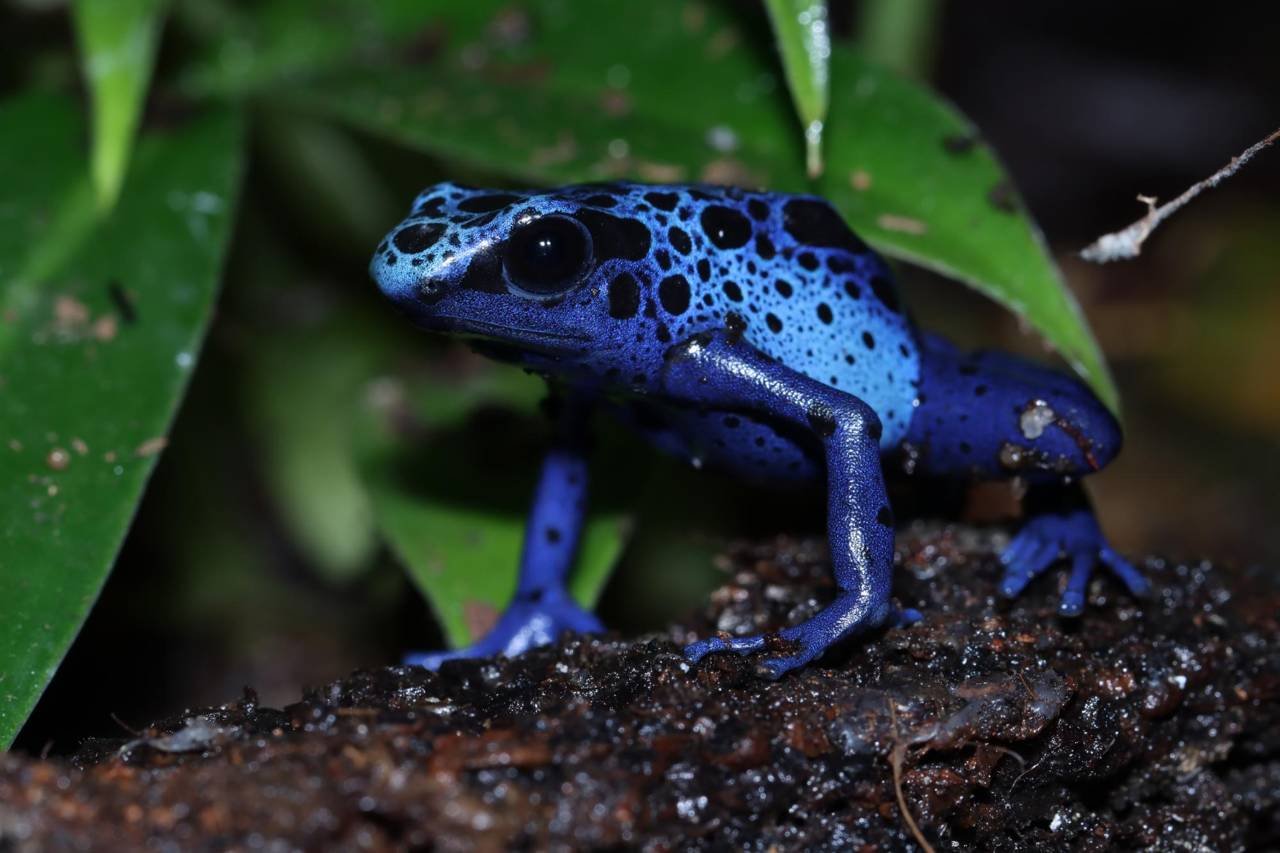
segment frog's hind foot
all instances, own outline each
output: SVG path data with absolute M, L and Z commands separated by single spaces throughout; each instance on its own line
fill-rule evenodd
M 598 634 L 605 630 L 595 615 L 583 609 L 564 592 L 554 594 L 515 600 L 502 615 L 497 624 L 483 637 L 471 646 L 453 650 L 407 654 L 402 661 L 407 665 L 419 666 L 435 670 L 447 660 L 501 656 L 514 657 L 534 648 L 555 642 L 566 631 L 579 633 Z
M 763 676 L 774 680 L 791 670 L 805 665 L 825 652 L 829 647 L 850 636 L 882 627 L 899 627 L 912 624 L 922 618 L 920 612 L 911 608 L 901 609 L 888 605 L 871 609 L 853 593 L 843 595 L 808 621 L 775 633 L 742 637 L 715 636 L 688 644 L 684 649 L 685 657 L 695 664 L 708 654 L 729 652 L 741 655 L 774 650 L 787 652 L 761 660 L 758 668 Z
M 1060 560 L 1068 560 L 1071 565 L 1070 575 L 1058 608 L 1059 614 L 1070 617 L 1079 616 L 1084 610 L 1088 583 L 1100 563 L 1121 581 L 1132 595 L 1142 598 L 1150 593 L 1150 584 L 1139 570 L 1110 547 L 1091 511 L 1082 509 L 1063 513 L 1046 513 L 1033 517 L 1011 540 L 999 557 L 1006 568 L 1000 587 L 1001 593 L 1010 599 L 1019 596 L 1031 582 Z

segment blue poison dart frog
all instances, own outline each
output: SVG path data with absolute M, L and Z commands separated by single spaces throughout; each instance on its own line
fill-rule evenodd
M 471 340 L 482 351 L 544 376 L 554 389 L 555 437 L 541 468 L 524 540 L 516 595 L 493 630 L 469 649 L 409 656 L 408 662 L 434 668 L 448 658 L 518 653 L 553 640 L 563 631 L 598 632 L 602 625 L 570 598 L 564 586 L 582 530 L 588 483 L 583 421 L 592 409 L 605 410 L 671 454 L 759 481 L 826 483 L 829 543 L 838 597 L 813 617 L 771 636 L 713 636 L 684 649 L 693 662 L 715 652 L 771 652 L 761 666 L 773 677 L 809 662 L 842 638 L 920 618 L 890 603 L 894 523 L 882 473 L 885 460 L 902 459 L 915 474 L 951 478 L 1023 478 L 1029 485 L 1028 519 L 1003 553 L 1002 593 L 1012 597 L 1061 559 L 1071 570 L 1059 608 L 1065 617 L 1082 613 L 1090 576 L 1103 564 L 1136 596 L 1148 591 L 1146 579 L 1107 544 L 1078 480 L 1108 464 L 1122 444 L 1118 422 L 1083 384 L 1063 374 L 999 352 L 964 353 L 940 337 L 917 330 L 903 308 L 889 269 L 824 199 L 709 186 L 584 185 L 539 192 L 479 190 L 445 182 L 420 193 L 409 215 L 378 247 L 370 269 L 382 292 L 424 328 Z

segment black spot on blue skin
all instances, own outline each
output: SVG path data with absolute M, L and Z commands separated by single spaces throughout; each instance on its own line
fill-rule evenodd
M 789 298 L 794 294 L 793 286 L 787 281 L 779 279 L 775 283 L 775 288 L 779 295 L 785 298 Z
M 628 319 L 635 316 L 639 307 L 640 290 L 634 277 L 628 273 L 621 273 L 610 282 L 608 291 L 610 316 L 616 319 Z
M 394 266 L 397 262 L 398 256 L 392 253 L 388 253 L 384 260 L 386 266 Z
M 702 190 L 694 188 L 689 190 L 689 195 L 692 199 L 700 201 L 712 201 L 716 200 L 713 196 Z
M 674 211 L 678 203 L 678 197 L 675 193 L 650 192 L 643 195 L 644 199 L 658 209 L 669 212 Z
M 592 238 L 594 256 L 598 263 L 615 258 L 630 260 L 642 260 L 648 255 L 651 242 L 651 234 L 646 226 L 634 218 L 621 218 L 595 210 L 581 209 L 573 215 L 588 229 Z
M 482 292 L 495 293 L 506 293 L 506 289 L 501 272 L 501 264 L 496 254 L 492 252 L 480 252 L 473 256 L 466 273 L 460 283 L 461 287 Z
M 700 214 L 700 225 L 714 246 L 723 250 L 734 249 L 744 246 L 752 237 L 752 228 L 749 220 L 737 210 L 719 205 L 708 205 Z
M 552 544 L 560 543 L 562 535 L 559 529 L 554 527 L 547 527 L 545 530 L 545 536 L 547 541 Z
M 781 332 L 783 325 L 780 319 L 774 314 L 770 312 L 766 314 L 766 324 L 771 331 L 775 333 Z
M 844 274 L 855 272 L 856 267 L 848 256 L 840 254 L 829 254 L 826 259 L 826 265 L 833 273 Z
M 735 343 L 740 340 L 748 325 L 746 320 L 738 312 L 728 312 L 725 317 L 725 325 L 730 343 Z
M 958 446 L 961 452 L 965 454 L 971 453 L 972 447 L 969 443 L 965 441 L 961 441 Z
M 743 299 L 743 294 L 738 284 L 732 281 L 724 281 L 722 288 L 727 298 L 735 302 L 741 302 Z
M 852 280 L 845 280 L 844 285 L 845 292 L 851 299 L 861 299 L 862 293 L 856 281 Z
M 436 224 L 415 223 L 398 230 L 392 239 L 392 243 L 398 251 L 404 254 L 417 254 L 424 251 L 434 245 L 438 241 L 445 231 L 444 226 Z
M 883 427 L 879 420 L 874 420 L 868 424 L 867 430 L 868 434 L 873 440 L 878 442 L 881 438 L 883 434 Z
M 726 428 L 735 429 L 741 425 L 741 420 L 736 416 L 730 415 L 724 417 L 722 423 Z
M 760 199 L 753 198 L 748 203 L 748 211 L 751 217 L 758 221 L 763 221 L 768 218 L 770 210 L 768 205 Z
M 709 281 L 711 274 L 711 269 L 709 261 L 704 257 L 697 262 L 696 268 L 700 279 L 704 282 Z
M 825 324 L 831 324 L 833 320 L 833 312 L 829 305 L 825 303 L 820 303 L 817 307 L 817 315 L 820 321 Z
M 770 260 L 776 256 L 776 248 L 770 239 L 766 236 L 762 234 L 756 237 L 755 245 L 757 253 L 763 260 Z
M 692 243 L 688 234 L 680 228 L 672 226 L 668 231 L 668 239 L 673 249 L 677 252 L 683 255 L 688 255 L 692 249 Z
M 683 275 L 676 274 L 663 279 L 658 290 L 660 300 L 664 309 L 673 316 L 678 316 L 682 314 L 688 309 L 690 301 L 690 288 L 688 282 Z
M 645 304 L 644 313 L 645 317 L 653 318 L 657 318 L 657 311 L 656 304 L 652 299 L 648 299 Z
M 458 210 L 470 213 L 486 213 L 500 210 L 520 200 L 519 196 L 504 194 L 489 194 L 466 199 L 457 205 Z
M 434 197 L 425 200 L 416 207 L 414 211 L 414 215 L 435 218 L 441 217 L 443 213 L 442 209 L 445 202 L 444 197 Z
M 974 395 L 979 397 L 984 396 L 987 392 L 989 388 L 985 385 L 977 385 L 974 390 Z
M 819 265 L 816 256 L 809 252 L 803 252 L 796 258 L 801 267 L 808 271 L 813 271 L 817 269 Z
M 825 405 L 816 404 L 807 411 L 807 419 L 814 430 L 820 437 L 827 438 L 834 434 L 836 427 L 836 422 L 832 413 Z
M 668 327 L 663 323 L 659 323 L 655 331 L 655 336 L 657 340 L 663 343 L 669 343 L 672 339 L 671 333 Z
M 896 313 L 900 311 L 900 305 L 893 285 L 886 277 L 879 275 L 873 275 L 870 280 L 870 286 L 875 296 L 884 304 L 887 309 Z
M 875 348 L 876 343 L 874 337 L 870 332 L 864 331 L 861 336 L 863 343 L 867 349 L 871 350 Z
M 654 254 L 655 261 L 664 272 L 671 268 L 672 264 L 670 253 L 663 249 L 659 249 Z
M 877 523 L 885 527 L 892 528 L 895 524 L 893 513 L 889 507 L 886 505 L 880 508 L 877 513 L 876 518 Z
M 783 210 L 784 226 L 787 232 L 800 243 L 815 247 L 843 249 L 854 254 L 868 252 L 867 245 L 851 231 L 837 212 L 826 202 L 814 199 L 792 199 L 785 204 Z
M 612 196 L 603 194 L 597 194 L 588 197 L 584 200 L 586 204 L 598 207 L 611 208 L 617 205 L 617 199 Z

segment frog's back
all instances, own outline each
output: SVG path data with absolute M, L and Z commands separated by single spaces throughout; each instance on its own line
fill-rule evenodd
M 859 397 L 875 409 L 884 423 L 882 447 L 895 446 L 906 434 L 920 371 L 914 332 L 885 262 L 852 233 L 829 203 L 814 197 L 749 192 L 733 188 L 698 186 L 660 187 L 613 185 L 579 192 L 613 200 L 611 215 L 632 217 L 645 225 L 651 236 L 649 272 L 635 310 L 651 318 L 654 337 L 661 343 L 680 340 L 698 332 L 727 328 L 773 358 L 810 377 Z

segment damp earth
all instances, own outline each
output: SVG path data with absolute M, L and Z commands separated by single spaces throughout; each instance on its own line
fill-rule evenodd
M 14 754 L 0 758 L 0 849 L 468 849 L 821 850 L 825 849 L 1208 850 L 1276 849 L 1280 844 L 1280 595 L 1266 572 L 1148 558 L 1144 566 L 1156 589 L 1148 601 L 1133 601 L 1108 577 L 1094 580 L 1085 616 L 1067 621 L 1055 616 L 1060 578 L 1044 577 L 1014 604 L 997 597 L 999 530 L 917 524 L 899 534 L 895 598 L 924 612 L 923 622 L 845 644 L 817 663 L 773 683 L 759 678 L 751 657 L 713 656 L 693 667 L 678 653 L 680 643 L 715 630 L 747 634 L 781 627 L 815 613 L 833 594 L 822 541 L 783 539 L 734 545 L 722 560 L 726 580 L 702 609 L 661 634 L 635 639 L 574 637 L 516 659 L 450 662 L 437 673 L 398 666 L 359 672 L 312 690 L 281 710 L 260 706 L 252 690 L 220 707 L 183 711 L 127 739 L 89 741 L 68 759 L 46 760 Z

